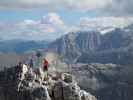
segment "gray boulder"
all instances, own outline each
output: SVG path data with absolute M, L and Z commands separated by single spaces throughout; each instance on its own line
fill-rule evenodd
M 53 88 L 54 100 L 96 100 L 96 98 L 90 94 L 82 90 L 81 91 L 79 86 L 78 88 L 78 85 L 75 83 L 66 83 L 63 81 L 58 81 L 55 85 L 54 90 Z

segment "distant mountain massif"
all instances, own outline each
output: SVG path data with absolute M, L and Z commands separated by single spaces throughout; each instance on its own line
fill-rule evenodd
M 105 34 L 101 34 L 100 32 L 96 31 L 85 31 L 71 32 L 68 34 L 62 37 L 49 45 L 49 48 L 53 48 L 51 49 L 64 56 L 64 58 L 67 58 L 67 61 L 75 63 L 77 62 L 86 63 L 105 63 L 124 64 L 133 64 L 132 60 L 133 58 L 133 34 L 132 25 L 122 29 L 118 28 L 114 28 L 114 29 Z
M 31 41 L 17 40 L 1 40 L 0 43 L 0 52 L 3 53 L 15 53 L 20 54 L 30 51 L 40 49 L 47 48 L 48 42 L 46 41 Z
M 49 42 L 45 41 L 31 41 L 15 40 L 0 40 L 0 67 L 1 65 L 0 69 L 5 66 L 11 66 L 16 65 L 16 64 L 19 60 L 23 61 L 27 60 L 28 57 L 29 59 L 29 55 L 30 57 L 32 53 L 39 49 L 44 49 L 44 48 L 46 49 L 48 45 Z

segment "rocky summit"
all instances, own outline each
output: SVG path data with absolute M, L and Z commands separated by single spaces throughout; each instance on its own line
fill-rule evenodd
M 0 100 L 97 100 L 94 96 L 89 93 L 85 91 L 80 89 L 80 88 L 77 84 L 72 75 L 67 73 L 62 73 L 48 74 L 48 77 L 42 81 L 41 78 L 35 73 L 32 74 L 28 72 L 32 70 L 28 70 L 24 72 L 22 71 L 24 70 L 19 71 L 18 69 L 22 67 L 18 66 L 15 66 L 17 67 L 7 68 L 0 72 Z

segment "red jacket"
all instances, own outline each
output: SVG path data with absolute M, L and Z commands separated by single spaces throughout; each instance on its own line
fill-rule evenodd
M 43 66 L 48 66 L 48 62 L 47 59 L 44 58 L 43 62 Z

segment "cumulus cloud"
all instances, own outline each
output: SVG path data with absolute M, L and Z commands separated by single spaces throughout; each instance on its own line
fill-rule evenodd
M 48 15 L 41 17 L 43 18 L 37 21 L 28 19 L 21 22 L 13 23 L 7 22 L 9 23 L 1 23 L 0 26 L 1 32 L 0 30 L 0 35 L 3 36 L 4 39 L 15 39 L 15 38 L 31 40 L 45 40 L 52 39 L 56 38 L 64 33 L 64 32 L 66 28 L 66 27 L 63 21 L 61 20 L 60 16 L 55 13 L 49 13 Z
M 59 28 L 64 30 L 65 28 L 64 22 L 61 20 L 60 16 L 55 13 L 50 13 L 46 16 L 42 16 L 44 17 L 42 18 L 40 23 L 43 24 L 52 25 L 54 27 Z

